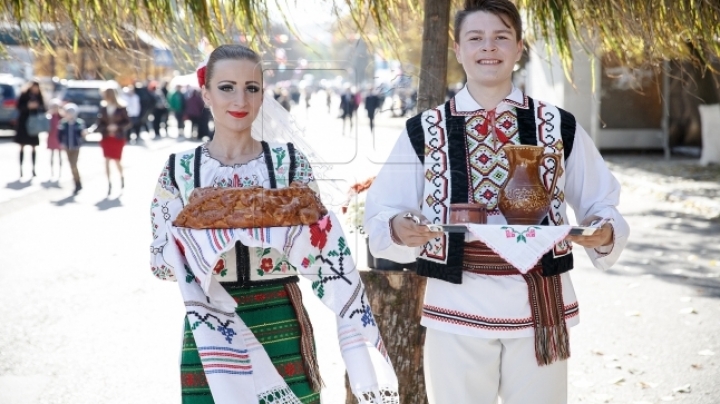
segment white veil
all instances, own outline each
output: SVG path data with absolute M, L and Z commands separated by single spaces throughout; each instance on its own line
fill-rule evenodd
M 324 204 L 331 209 L 342 204 L 347 197 L 347 190 L 342 190 L 338 184 L 344 184 L 344 180 L 333 176 L 332 165 L 323 160 L 308 141 L 305 135 L 293 117 L 273 96 L 273 92 L 266 90 L 263 99 L 263 103 L 258 114 L 251 127 L 251 136 L 258 141 L 281 143 L 290 142 L 307 157 L 312 166 L 314 176 L 319 186 L 322 199 Z

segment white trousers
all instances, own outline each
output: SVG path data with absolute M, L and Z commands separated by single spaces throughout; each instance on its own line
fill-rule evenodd
M 424 348 L 424 364 L 427 393 L 430 404 L 497 404 L 499 399 L 502 404 L 567 404 L 567 361 L 558 361 L 546 366 L 538 366 L 535 357 L 534 338 L 494 339 L 485 339 L 447 333 L 428 328 Z

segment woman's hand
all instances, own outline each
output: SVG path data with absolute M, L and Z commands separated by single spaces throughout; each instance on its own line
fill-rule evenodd
M 406 246 L 413 247 L 423 246 L 429 241 L 443 235 L 443 232 L 433 232 L 425 225 L 430 223 L 419 211 L 404 211 L 393 217 L 390 223 L 390 229 L 393 234 L 393 238 Z M 404 217 L 409 214 L 413 217 Z
M 577 235 L 567 236 L 566 240 L 576 243 L 586 248 L 596 248 L 609 245 L 613 242 L 614 238 L 613 234 L 614 232 L 612 225 L 609 223 L 605 223 L 600 229 L 595 231 L 592 235 Z M 599 216 L 590 216 L 582 222 L 581 226 L 589 226 L 593 221 L 601 219 Z

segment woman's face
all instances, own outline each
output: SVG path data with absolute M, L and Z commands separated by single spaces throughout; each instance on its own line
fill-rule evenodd
M 117 104 L 115 94 L 112 89 L 107 89 L 103 91 L 103 97 L 105 101 L 112 105 L 113 105 Z
M 38 94 L 40 91 L 39 85 L 35 83 L 31 85 L 30 90 L 29 88 L 30 93 L 34 94 Z
M 212 76 L 205 86 L 202 91 L 203 100 L 212 112 L 216 128 L 232 132 L 249 132 L 252 124 L 262 104 L 263 97 L 261 65 L 251 60 L 241 60 L 225 59 L 215 63 Z

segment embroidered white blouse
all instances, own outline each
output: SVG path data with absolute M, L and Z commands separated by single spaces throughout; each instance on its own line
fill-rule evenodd
M 169 160 L 167 161 L 159 177 L 151 207 L 151 215 L 153 238 L 150 248 L 152 273 L 161 280 L 176 281 L 173 269 L 162 259 L 162 250 L 167 243 L 167 230 L 183 207 L 180 191 L 176 188 L 170 176 Z M 204 187 L 238 187 L 261 186 L 269 188 L 269 174 L 263 152 L 247 163 L 228 166 L 209 155 L 206 145 L 202 145 L 200 169 L 200 184 Z M 274 250 L 263 256 L 250 255 L 251 275 L 255 277 L 274 275 L 290 275 L 288 267 L 284 267 L 278 258 L 282 255 Z M 214 270 L 215 278 L 221 282 L 233 282 L 238 280 L 234 249 L 223 255 Z M 311 167 L 307 159 L 299 150 L 295 149 L 296 157 L 295 179 L 309 185 L 313 189 L 317 191 Z
M 521 275 L 493 276 L 475 274 L 464 271 L 462 284 L 455 284 L 428 277 L 421 325 L 449 333 L 486 338 L 513 338 L 533 336 L 533 325 L 526 282 Z M 419 209 L 422 202 L 424 182 L 424 169 L 417 157 L 406 131 L 403 131 L 368 193 L 366 201 L 365 229 L 370 238 L 370 250 L 376 256 L 399 262 L 413 262 L 420 249 L 395 244 L 390 237 L 389 220 L 399 212 L 410 209 Z M 609 170 L 585 130 L 577 124 L 572 152 L 565 163 L 564 178 L 564 200 L 574 209 L 577 223 L 592 215 L 614 219 L 614 244 L 604 248 L 585 250 L 598 269 L 607 269 L 616 262 L 627 241 L 629 230 L 627 223 L 615 207 L 619 204 L 620 185 Z M 509 143 L 519 143 L 516 108 L 527 108 L 526 98 L 519 89 L 514 88 L 508 97 L 499 104 L 495 111 L 495 128 L 508 136 Z M 455 97 L 455 112 L 466 116 L 466 124 L 475 118 L 486 116 L 486 112 L 472 97 L 465 86 Z M 487 196 L 486 204 L 491 210 L 488 215 L 488 224 L 506 224 L 506 220 L 497 208 L 497 196 L 485 189 L 482 179 L 471 185 L 470 190 L 477 201 Z M 567 326 L 574 326 L 579 322 L 578 304 L 568 271 L 561 276 Z M 483 156 L 483 162 L 487 159 L 499 161 L 504 155 Z M 560 213 L 565 223 L 569 223 L 563 203 Z

